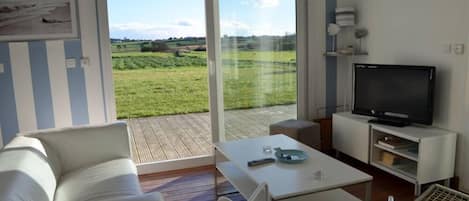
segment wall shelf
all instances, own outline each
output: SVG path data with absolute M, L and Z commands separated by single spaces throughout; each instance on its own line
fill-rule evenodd
M 368 54 L 368 52 L 358 52 L 349 54 L 345 54 L 337 52 L 326 52 L 325 51 L 324 56 L 331 57 L 338 57 L 355 56 L 367 56 Z

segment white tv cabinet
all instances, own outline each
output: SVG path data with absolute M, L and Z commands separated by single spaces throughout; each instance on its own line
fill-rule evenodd
M 445 180 L 445 184 L 449 185 L 449 179 L 454 176 L 457 134 L 453 132 L 433 127 L 421 126 L 413 125 L 405 127 L 396 127 L 367 123 L 372 117 L 357 115 L 346 112 L 333 114 L 333 146 L 338 152 L 343 153 L 394 175 L 414 184 L 415 186 L 415 195 L 420 195 L 421 191 L 421 185 L 424 184 Z M 377 141 L 384 136 L 390 136 L 414 143 L 417 150 L 411 151 L 404 149 L 391 149 L 381 145 Z M 405 165 L 388 166 L 381 162 L 381 152 L 387 152 L 398 156 L 403 160 Z

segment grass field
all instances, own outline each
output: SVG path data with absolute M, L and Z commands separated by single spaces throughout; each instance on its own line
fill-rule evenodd
M 208 76 L 205 52 L 195 52 L 187 53 L 182 57 L 176 57 L 170 53 L 113 53 L 114 80 L 118 118 L 129 118 L 175 114 L 179 114 L 208 111 Z M 224 79 L 224 101 L 226 109 L 248 108 L 295 103 L 296 99 L 296 67 L 294 51 L 272 52 L 251 51 L 228 52 L 223 55 Z

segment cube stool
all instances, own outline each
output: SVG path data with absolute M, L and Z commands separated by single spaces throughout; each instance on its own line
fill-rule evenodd
M 269 125 L 270 135 L 280 134 L 284 134 L 296 140 L 313 148 L 320 150 L 321 146 L 320 131 L 320 125 L 314 122 L 294 119 L 287 120 Z

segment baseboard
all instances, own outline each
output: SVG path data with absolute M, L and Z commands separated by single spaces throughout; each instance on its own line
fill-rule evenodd
M 138 174 L 141 175 L 170 171 L 179 170 L 197 167 L 211 165 L 213 165 L 214 161 L 214 159 L 212 155 L 207 155 L 203 156 L 191 157 L 188 158 L 172 160 L 161 161 L 149 163 L 139 164 L 137 166 Z

